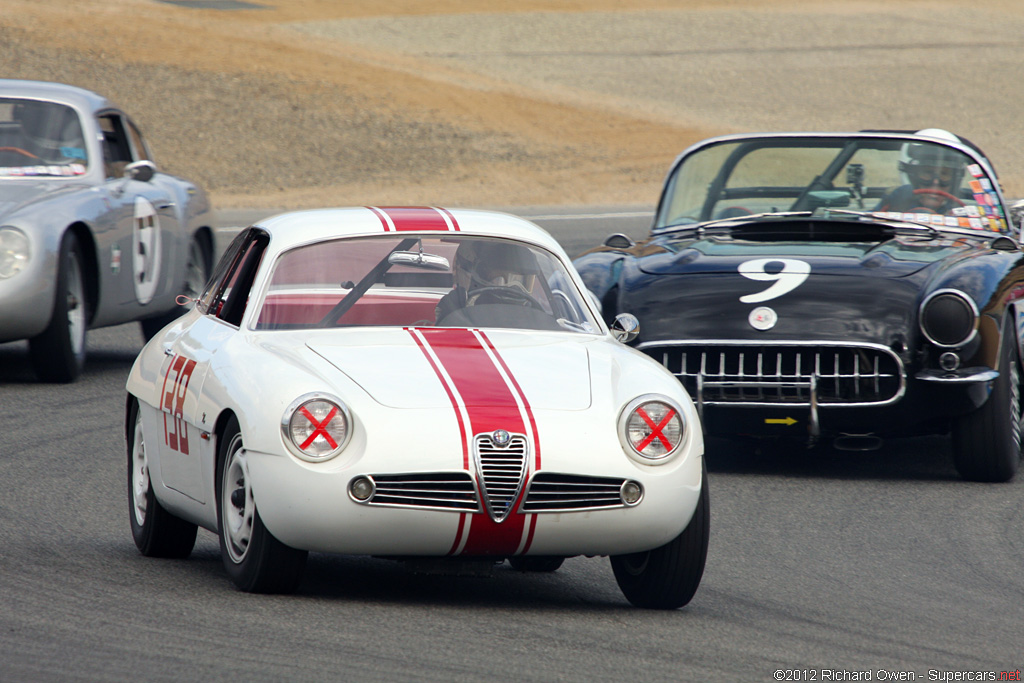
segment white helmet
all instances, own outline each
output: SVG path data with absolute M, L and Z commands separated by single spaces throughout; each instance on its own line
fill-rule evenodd
M 902 183 L 911 185 L 916 189 L 929 184 L 920 177 L 920 169 L 934 169 L 938 172 L 948 169 L 941 177 L 945 191 L 955 193 L 960 186 L 968 159 L 965 155 L 944 145 L 922 140 L 918 142 L 909 142 L 904 144 L 901 149 L 898 167 Z M 962 142 L 957 136 L 946 130 L 935 128 L 918 130 L 915 135 L 924 138 L 958 143 Z

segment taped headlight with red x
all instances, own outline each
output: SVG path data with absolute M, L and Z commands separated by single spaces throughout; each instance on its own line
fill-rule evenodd
M 686 429 L 684 416 L 680 408 L 665 398 L 646 396 L 636 399 L 626 406 L 620 419 L 620 437 L 630 453 L 649 461 L 664 460 L 676 452 L 685 439 Z
M 342 402 L 332 397 L 316 394 L 310 394 L 302 397 L 293 403 L 285 413 L 282 423 L 282 430 L 286 440 L 299 457 L 312 462 L 324 461 L 335 456 L 343 450 L 350 437 L 351 423 L 349 412 Z

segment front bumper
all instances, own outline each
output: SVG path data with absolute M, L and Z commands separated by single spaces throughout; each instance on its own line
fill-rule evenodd
M 576 453 L 570 457 L 546 456 L 545 469 L 530 474 L 523 491 L 532 490 L 533 483 L 552 473 L 566 472 L 572 462 L 577 472 L 584 458 L 604 462 L 600 477 L 635 480 L 643 486 L 644 498 L 634 507 L 617 506 L 566 511 L 525 512 L 532 500 L 523 494 L 503 520 L 497 523 L 482 503 L 468 509 L 390 504 L 377 505 L 356 502 L 348 493 L 349 484 L 356 476 L 382 473 L 386 458 L 363 458 L 351 467 L 332 468 L 326 463 L 312 466 L 285 455 L 248 451 L 246 455 L 257 506 L 266 528 L 285 545 L 310 551 L 394 556 L 508 556 L 520 554 L 569 556 L 621 554 L 651 549 L 667 543 L 686 527 L 696 506 L 701 488 L 701 454 L 683 453 L 673 466 L 643 468 L 632 464 L 620 450 L 614 457 L 620 462 L 612 466 L 597 453 Z M 468 477 L 480 503 L 481 486 L 468 472 L 447 470 L 446 474 Z M 419 475 L 445 471 L 424 469 Z

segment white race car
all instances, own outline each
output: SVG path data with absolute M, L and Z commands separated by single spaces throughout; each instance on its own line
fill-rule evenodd
M 193 310 L 155 336 L 140 353 L 127 382 L 126 431 L 131 531 L 138 547 L 146 556 L 185 557 L 192 552 L 198 525 L 218 534 L 226 572 L 242 591 L 287 592 L 298 587 L 308 551 L 389 557 L 424 568 L 477 573 L 508 559 L 517 570 L 554 571 L 568 555 L 608 556 L 626 599 L 638 606 L 673 609 L 690 602 L 702 577 L 708 545 L 709 513 L 701 428 L 693 404 L 679 382 L 657 362 L 621 343 L 635 334 L 635 318 L 623 314 L 608 328 L 562 249 L 549 234 L 525 220 L 499 213 L 412 207 L 368 207 L 295 212 L 271 218 L 243 230 L 231 244 Z

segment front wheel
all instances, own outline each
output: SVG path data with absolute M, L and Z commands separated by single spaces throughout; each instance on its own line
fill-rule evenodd
M 1015 351 L 1016 339 L 1009 326 L 1004 334 L 1001 346 L 998 377 L 994 380 L 991 394 L 981 408 L 957 420 L 953 425 L 952 442 L 955 467 L 962 478 L 972 481 L 995 482 L 1004 482 L 1013 478 L 1021 462 L 1021 404 L 1020 369 Z
M 63 235 L 59 249 L 56 285 L 56 294 L 49 324 L 41 334 L 29 340 L 30 361 L 37 376 L 43 381 L 66 383 L 76 380 L 84 368 L 86 352 L 86 331 L 88 323 L 88 303 L 85 281 L 84 259 L 78 239 L 74 233 L 69 231 Z
M 147 557 L 186 558 L 191 554 L 197 535 L 197 526 L 180 519 L 167 512 L 155 497 L 150 478 L 151 461 L 147 450 L 138 401 L 133 399 L 128 416 L 127 443 L 129 516 L 133 539 L 140 552 Z
M 248 464 L 237 419 L 233 416 L 227 425 L 218 447 L 217 490 L 220 547 L 223 563 L 230 578 L 241 591 L 261 593 L 291 593 L 297 588 L 303 573 L 308 553 L 286 546 L 275 538 L 264 526 L 258 512 L 254 498 Z
M 687 527 L 674 539 L 662 546 L 649 551 L 610 557 L 611 563 L 618 585 L 629 602 L 638 607 L 658 609 L 676 609 L 689 603 L 699 586 L 704 570 L 709 542 L 710 516 L 706 464 L 702 463 L 701 490 L 697 506 Z

